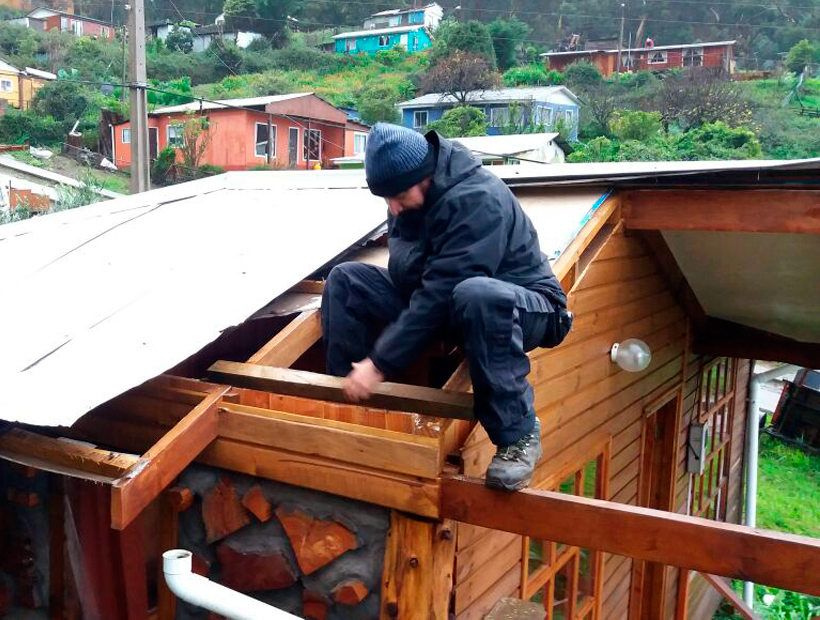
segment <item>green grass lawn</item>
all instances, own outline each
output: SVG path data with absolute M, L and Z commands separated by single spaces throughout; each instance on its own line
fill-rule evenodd
M 810 454 L 762 433 L 760 443 L 757 527 L 815 537 L 820 537 L 820 456 Z M 754 609 L 765 620 L 809 620 L 820 614 L 820 598 L 810 597 L 772 588 L 757 586 Z M 715 620 L 741 620 L 740 616 L 733 613 L 728 604 L 724 604 L 715 616 Z M 742 591 L 742 582 L 736 581 L 733 585 L 738 592 Z M 763 604 L 764 596 L 769 604 Z

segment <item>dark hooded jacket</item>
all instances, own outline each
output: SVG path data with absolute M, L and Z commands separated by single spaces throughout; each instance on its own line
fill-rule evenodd
M 437 152 L 435 172 L 423 208 L 404 212 L 396 218 L 388 217 L 389 272 L 391 280 L 408 303 L 396 321 L 385 329 L 376 343 L 370 356 L 375 365 L 385 374 L 395 374 L 413 363 L 432 340 L 448 326 L 450 297 L 456 285 L 469 278 L 477 276 L 491 277 L 542 293 L 553 306 L 566 307 L 566 297 L 539 245 L 537 232 L 515 197 L 505 183 L 488 171 L 463 147 L 431 132 L 425 136 Z

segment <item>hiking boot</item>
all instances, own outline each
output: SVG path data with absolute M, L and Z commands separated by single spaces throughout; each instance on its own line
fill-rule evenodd
M 529 485 L 535 467 L 542 455 L 540 422 L 536 416 L 535 425 L 531 433 L 524 436 L 514 443 L 507 446 L 499 447 L 487 470 L 485 482 L 487 486 L 512 491 L 520 490 Z

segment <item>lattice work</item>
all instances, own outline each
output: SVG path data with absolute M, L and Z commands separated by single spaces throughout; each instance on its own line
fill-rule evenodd
M 691 475 L 689 506 L 689 514 L 720 521 L 726 521 L 732 433 L 736 386 L 737 364 L 735 360 L 730 358 L 717 358 L 704 367 L 699 378 L 697 409 L 697 420 L 706 427 L 707 439 L 704 454 L 704 473 Z
M 546 620 L 595 620 L 600 617 L 603 579 L 603 553 L 594 550 L 524 537 L 522 553 L 523 557 L 521 594 L 523 599 L 543 603 L 547 613 Z M 607 490 L 611 443 L 607 442 L 573 471 L 568 472 L 560 484 L 545 484 L 544 489 L 585 497 L 603 499 L 607 498 Z

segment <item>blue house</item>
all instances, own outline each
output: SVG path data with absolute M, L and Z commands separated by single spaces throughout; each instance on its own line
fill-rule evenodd
M 400 44 L 410 52 L 416 52 L 428 48 L 432 43 L 432 33 L 442 19 L 443 10 L 436 2 L 420 8 L 398 9 L 387 10 L 372 14 L 363 24 L 363 30 L 341 33 L 333 37 L 336 53 L 358 54 L 363 53 L 373 54 L 380 50 L 386 50 Z
M 544 131 L 555 130 L 560 120 L 569 128 L 569 139 L 573 141 L 577 140 L 580 109 L 580 101 L 570 90 L 563 86 L 548 86 L 476 91 L 467 94 L 467 104 L 480 109 L 486 114 L 488 121 L 488 135 L 497 135 L 502 133 L 502 129 L 511 125 L 523 127 L 533 125 L 538 126 Z M 397 104 L 401 116 L 401 121 L 404 126 L 421 131 L 431 122 L 440 119 L 445 111 L 457 105 L 458 101 L 452 96 L 439 93 L 431 93 Z

